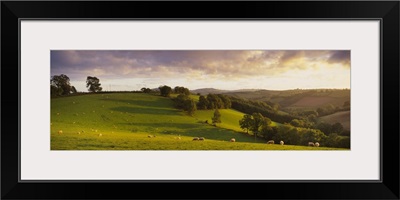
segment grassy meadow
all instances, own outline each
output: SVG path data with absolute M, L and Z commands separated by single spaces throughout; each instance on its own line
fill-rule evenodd
M 51 98 L 51 150 L 340 150 L 340 148 L 314 147 L 275 144 L 267 145 L 265 140 L 259 139 L 255 140 L 253 136 L 245 133 L 239 126 L 239 121 L 244 114 L 232 109 L 220 109 L 222 123 L 212 126 L 211 121 L 213 110 L 199 110 L 191 117 L 181 110 L 174 108 L 174 103 L 170 98 L 162 97 L 157 95 L 140 93 L 103 93 L 101 94 L 89 94 L 55 98 Z M 192 141 L 193 137 L 204 137 L 206 141 Z M 281 124 L 272 121 L 272 126 L 280 126 Z M 230 138 L 235 138 L 237 142 L 229 142 Z M 194 99 L 198 99 L 198 95 L 192 95 Z

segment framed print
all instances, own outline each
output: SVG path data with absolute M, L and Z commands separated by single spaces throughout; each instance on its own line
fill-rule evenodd
M 148 198 L 259 198 L 286 199 L 309 198 L 350 199 L 354 198 L 399 199 L 399 92 L 399 2 L 346 2 L 274 2 L 270 1 L 250 2 L 21 2 L 2 1 L 2 87 L 3 101 L 1 171 L 1 197 L 5 199 L 17 199 Z M 172 190 L 197 189 L 193 197 Z M 151 11 L 155 5 L 165 9 L 160 12 Z M 265 188 L 266 192 L 262 190 L 251 192 L 255 188 Z M 224 191 L 229 186 L 234 192 Z M 229 4 L 231 10 L 224 9 Z

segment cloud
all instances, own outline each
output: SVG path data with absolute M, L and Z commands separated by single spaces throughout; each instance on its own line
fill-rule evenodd
M 350 67 L 350 60 L 351 52 L 348 50 L 343 50 L 341 51 L 334 51 L 330 56 L 328 60 L 329 63 L 340 63 L 347 67 Z
M 179 77 L 188 77 L 196 79 L 200 79 L 206 77 L 212 77 L 226 79 L 244 78 L 258 76 L 275 76 L 293 70 L 311 70 L 321 66 L 350 68 L 350 51 L 308 50 L 267 50 L 263 51 L 235 50 L 120 50 L 53 50 L 51 53 L 51 74 L 67 74 L 71 78 L 82 79 L 88 76 L 100 76 L 110 78 L 128 77 L 143 78 L 149 78 L 164 77 L 168 78 Z

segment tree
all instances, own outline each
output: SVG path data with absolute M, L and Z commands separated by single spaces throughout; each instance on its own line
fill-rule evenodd
M 293 119 L 290 123 L 292 126 L 299 127 L 305 127 L 305 122 L 302 120 L 297 119 Z
M 177 86 L 174 88 L 174 92 L 178 94 L 181 94 L 190 95 L 190 93 L 189 89 L 184 87 Z
M 73 86 L 71 86 L 71 92 L 73 93 L 77 93 L 77 91 L 75 87 Z
M 307 146 L 308 142 L 318 142 L 325 141 L 327 137 L 324 133 L 317 129 L 302 129 L 299 133 L 301 137 L 300 143 Z
M 57 96 L 61 96 L 63 92 L 62 88 L 59 88 L 53 85 L 51 85 L 51 96 L 53 97 Z
M 245 130 L 246 130 L 247 135 L 248 134 L 250 127 L 251 129 L 252 123 L 252 116 L 248 114 L 246 114 L 246 116 L 245 114 L 241 120 L 239 120 L 239 124 L 242 129 Z
M 56 87 L 53 89 L 52 87 L 51 91 L 56 90 L 58 95 L 66 95 L 70 94 L 71 90 L 70 80 L 68 76 L 63 74 L 59 75 L 54 75 L 51 79 L 51 86 L 52 86 Z M 59 94 L 60 93 L 62 94 Z
M 208 108 L 209 102 L 205 97 L 201 95 L 199 98 L 198 106 L 197 104 L 198 109 L 206 110 Z
M 144 93 L 149 93 L 152 91 L 150 90 L 152 89 L 143 87 L 142 89 L 141 87 L 141 91 Z
M 273 126 L 275 127 L 267 126 L 263 126 L 261 129 L 261 130 L 259 134 L 261 134 L 265 139 L 270 140 L 272 139 L 277 135 L 278 131 L 277 127 Z
M 223 108 L 223 103 L 219 96 L 218 96 L 214 94 L 208 94 L 207 97 L 208 102 L 209 100 L 209 104 L 208 108 L 211 109 L 219 109 Z
M 331 131 L 337 133 L 337 134 L 341 134 L 344 130 L 344 129 L 341 123 L 338 122 L 334 124 L 331 126 Z
M 259 133 L 260 127 L 264 125 L 266 121 L 265 120 L 263 116 L 259 113 L 253 113 L 252 116 L 253 121 L 252 126 L 250 130 L 254 133 L 255 138 L 256 138 L 258 133 Z
M 192 99 L 188 99 L 184 101 L 184 110 L 188 112 L 188 114 L 192 116 L 195 112 L 197 109 L 197 107 L 195 101 Z
M 188 99 L 189 100 L 191 99 L 187 96 L 183 94 L 179 94 L 175 99 L 174 97 L 175 105 L 176 107 L 180 109 L 185 109 L 185 103 Z
M 86 82 L 86 87 L 87 87 L 89 92 L 98 92 L 102 91 L 102 87 L 99 86 L 101 86 L 100 81 L 97 77 L 94 77 L 88 76 Z
M 214 116 L 212 118 L 212 122 L 213 124 L 220 123 L 221 123 L 221 115 L 218 109 L 215 109 L 214 114 Z
M 170 97 L 171 91 L 172 93 L 172 88 L 168 86 L 164 85 L 165 86 L 161 86 L 159 87 L 160 93 L 160 95 L 166 97 Z
M 173 98 L 176 107 L 183 110 L 188 112 L 188 114 L 192 116 L 195 112 L 197 109 L 196 102 L 187 95 L 183 94 L 179 94 L 176 98 Z

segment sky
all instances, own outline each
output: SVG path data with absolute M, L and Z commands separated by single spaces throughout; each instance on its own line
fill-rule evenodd
M 328 88 L 350 88 L 350 50 L 345 50 L 51 50 L 51 76 L 65 74 L 70 78 L 70 83 L 79 91 L 87 91 L 86 82 L 87 75 L 99 78 L 104 91 L 126 91 L 139 90 L 143 87 L 150 88 L 157 88 L 162 85 L 167 85 L 171 87 L 182 86 L 190 89 L 211 88 L 227 90 L 246 89 L 261 89 L 274 90 Z

